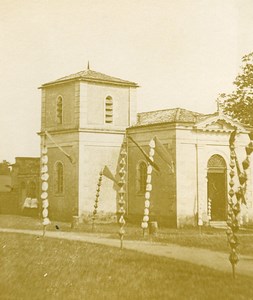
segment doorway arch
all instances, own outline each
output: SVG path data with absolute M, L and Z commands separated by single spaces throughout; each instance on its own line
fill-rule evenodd
M 227 168 L 225 160 L 221 155 L 215 154 L 210 157 L 208 161 L 207 168 L 207 197 L 210 211 L 209 212 L 209 216 L 212 221 L 225 221 L 227 214 Z

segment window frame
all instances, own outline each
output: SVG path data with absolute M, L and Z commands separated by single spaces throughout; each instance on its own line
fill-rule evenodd
M 105 98 L 104 103 L 104 123 L 107 124 L 113 124 L 114 122 L 114 104 L 113 97 L 109 95 Z
M 61 95 L 59 95 L 56 100 L 56 121 L 57 125 L 62 125 L 63 123 L 63 96 Z M 61 106 L 61 114 L 62 115 L 58 116 L 58 109 L 60 104 Z M 59 100 L 61 100 L 61 101 L 59 104 Z
M 137 165 L 136 174 L 136 190 L 137 194 L 144 195 L 146 191 L 147 177 L 147 170 L 148 166 L 146 162 L 144 160 L 140 160 Z
M 27 197 L 32 198 L 37 198 L 37 186 L 35 182 L 36 181 L 31 180 L 33 181 L 29 181 L 27 185 Z

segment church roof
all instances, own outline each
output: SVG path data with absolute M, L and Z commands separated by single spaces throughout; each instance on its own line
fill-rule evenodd
M 206 118 L 211 116 L 213 114 L 203 114 L 180 108 L 172 108 L 174 109 L 169 109 L 153 111 L 149 112 L 138 113 L 137 118 L 137 122 L 136 126 L 140 126 L 147 125 L 163 123 L 195 123 Z
M 42 87 L 43 87 L 54 84 L 70 81 L 76 80 L 83 81 L 93 82 L 106 83 L 119 85 L 128 86 L 138 87 L 137 83 L 125 80 L 115 77 L 114 77 L 101 73 L 89 69 L 82 71 L 66 76 L 50 82 L 43 84 Z

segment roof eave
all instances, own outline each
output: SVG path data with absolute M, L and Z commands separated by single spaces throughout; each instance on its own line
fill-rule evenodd
M 137 88 L 140 87 L 137 83 L 131 82 L 121 82 L 105 80 L 97 79 L 87 78 L 77 77 L 79 78 L 75 78 L 63 80 L 49 82 L 44 84 L 37 88 L 40 89 L 45 88 L 49 86 L 62 84 L 68 82 L 83 81 L 85 82 L 100 83 L 113 85 L 122 86 L 133 87 Z
M 173 122 L 161 122 L 145 124 L 139 124 L 139 125 L 137 124 L 127 128 L 135 128 L 144 127 L 153 126 L 151 127 L 158 125 L 156 126 L 163 125 L 187 125 L 192 126 L 196 123 L 195 122 L 191 122 L 187 121 L 186 122 L 182 121 L 175 121 L 177 122 L 171 121 Z

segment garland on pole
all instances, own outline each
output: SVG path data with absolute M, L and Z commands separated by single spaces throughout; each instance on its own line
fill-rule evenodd
M 48 208 L 49 204 L 48 199 L 48 180 L 49 176 L 48 171 L 48 167 L 47 162 L 48 164 L 48 158 L 47 154 L 48 150 L 45 144 L 45 137 L 43 137 L 43 142 L 41 152 L 41 177 L 42 183 L 41 187 L 42 193 L 41 192 L 42 208 L 43 209 L 42 211 L 43 223 L 42 221 L 43 227 L 43 236 L 45 235 L 46 231 L 46 226 L 50 224 L 50 221 L 48 215 Z
M 41 177 L 42 183 L 41 187 L 42 193 L 41 192 L 42 208 L 43 208 L 42 212 L 43 222 L 42 221 L 43 227 L 43 236 L 45 235 L 46 231 L 46 226 L 50 224 L 51 223 L 48 216 L 48 208 L 49 204 L 48 199 L 48 182 L 47 182 L 49 177 L 48 170 L 48 164 L 47 166 L 48 160 L 48 154 L 47 156 L 48 149 L 45 143 L 45 141 L 46 137 L 57 146 L 57 147 L 70 161 L 73 165 L 76 161 L 67 153 L 64 150 L 60 145 L 56 143 L 52 136 L 46 131 L 45 131 L 43 136 L 42 137 L 41 158 Z
M 246 201 L 245 197 L 247 176 L 246 170 L 248 169 L 250 164 L 249 157 L 253 150 L 253 146 L 252 139 L 246 148 L 245 146 L 246 154 L 246 159 L 242 162 L 243 172 L 241 170 L 240 166 L 235 150 L 235 142 L 236 130 L 231 133 L 229 141 L 230 155 L 230 180 L 229 184 L 230 186 L 228 204 L 228 218 L 227 223 L 228 227 L 227 232 L 228 242 L 230 246 L 231 250 L 229 260 L 232 266 L 233 277 L 235 278 L 235 267 L 239 260 L 237 252 L 238 242 L 238 238 L 236 234 L 239 230 L 240 222 L 239 218 L 240 218 L 241 205 L 244 204 L 246 205 Z M 237 173 L 238 180 L 239 184 L 235 192 L 234 185 L 235 185 L 234 178 Z M 251 137 L 251 133 L 249 136 Z M 236 173 L 234 169 L 236 169 Z
M 103 171 L 101 170 L 99 174 L 99 178 L 98 180 L 96 192 L 96 196 L 95 200 L 93 213 L 92 218 L 92 230 L 94 230 L 95 218 L 96 218 L 98 205 L 100 193 L 100 188 L 102 184 L 102 179 Z
M 208 218 L 209 223 L 211 219 L 212 204 L 212 201 L 209 197 L 208 199 L 207 212 Z
M 141 226 L 143 230 L 143 235 L 145 235 L 145 231 L 148 227 L 149 218 L 150 206 L 150 196 L 152 189 L 152 183 L 151 185 L 152 178 L 152 174 L 153 168 L 151 164 L 149 163 L 148 162 L 147 173 L 146 185 L 145 200 L 145 204 L 143 220 L 142 221 Z M 149 144 L 150 147 L 149 156 L 150 161 L 154 162 L 155 146 L 155 142 L 152 138 Z
M 95 221 L 97 213 L 98 204 L 100 195 L 100 191 L 102 183 L 102 179 L 104 175 L 106 177 L 118 185 L 118 182 L 115 177 L 112 173 L 108 167 L 108 166 L 105 165 L 103 169 L 100 171 L 99 175 L 98 184 L 97 182 L 96 196 L 95 200 L 93 213 L 92 218 L 92 230 L 94 230 Z
M 119 197 L 118 204 L 119 207 L 118 212 L 119 216 L 118 218 L 118 222 L 120 226 L 119 232 L 120 242 L 120 247 L 122 250 L 123 246 L 123 240 L 125 232 L 124 228 L 125 224 L 126 223 L 124 218 L 125 212 L 125 198 L 126 192 L 125 188 L 126 182 L 125 175 L 126 177 L 126 169 L 127 149 L 127 144 L 126 137 L 124 137 L 121 150 L 120 153 L 120 164 L 119 162 L 120 168 L 119 172 L 120 178 L 120 179 L 118 183 L 119 189 L 118 193 Z

